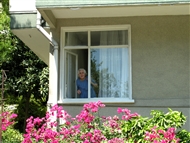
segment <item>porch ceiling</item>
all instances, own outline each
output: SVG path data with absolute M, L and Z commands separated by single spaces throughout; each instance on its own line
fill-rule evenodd
M 97 7 L 72 7 L 52 8 L 38 8 L 38 9 L 42 15 L 51 27 L 55 27 L 56 23 L 56 19 L 71 18 L 87 18 L 106 17 L 120 17 L 139 16 L 150 16 L 169 15 L 190 15 L 190 5 L 189 3 L 187 4 L 166 4 L 142 5 L 118 6 L 110 6 L 105 7 L 101 6 Z

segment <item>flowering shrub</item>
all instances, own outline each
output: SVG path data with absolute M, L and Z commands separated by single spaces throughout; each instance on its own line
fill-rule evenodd
M 176 129 L 182 126 L 185 122 L 185 116 L 179 112 L 170 110 L 169 108 L 169 112 L 166 114 L 160 111 L 153 111 L 150 113 L 154 116 L 151 118 L 144 118 L 137 113 L 131 113 L 131 111 L 127 109 L 118 108 L 118 114 L 122 114 L 121 117 L 116 115 L 112 117 L 99 117 L 98 112 L 100 109 L 106 106 L 99 101 L 86 104 L 84 104 L 82 111 L 73 119 L 61 106 L 55 105 L 47 113 L 45 117 L 41 118 L 36 118 L 30 117 L 27 121 L 26 134 L 24 134 L 24 138 L 23 143 L 33 143 L 37 142 L 48 143 L 138 143 L 177 143 L 181 140 L 176 137 Z M 65 122 L 57 128 L 58 123 L 56 119 L 61 119 Z
M 148 142 L 161 143 L 170 143 L 172 141 L 179 142 L 179 139 L 175 137 L 175 128 L 171 127 L 170 129 L 169 127 L 167 131 L 166 131 L 162 129 L 157 129 L 156 125 L 155 127 L 151 129 L 151 132 L 146 132 L 145 136 L 145 140 L 150 141 Z
M 8 127 L 14 123 L 14 120 L 17 116 L 18 115 L 13 113 L 12 115 L 10 112 L 4 112 L 0 115 L 2 119 L 2 128 L 1 126 L 2 131 L 5 131 Z
M 3 143 L 20 143 L 23 139 L 22 133 L 21 135 L 17 130 L 16 130 L 12 128 L 12 127 L 14 123 L 14 121 L 17 116 L 18 115 L 10 112 L 12 111 L 6 111 L 0 114 L 0 115 L 2 123 L 2 124 L 1 128 L 3 132 L 2 133 L 2 137 Z

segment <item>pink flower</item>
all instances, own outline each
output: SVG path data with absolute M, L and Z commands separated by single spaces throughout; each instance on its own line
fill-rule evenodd
M 117 110 L 118 114 L 122 113 L 122 120 L 117 116 L 99 117 L 98 111 L 103 107 L 106 106 L 99 101 L 97 102 L 92 102 L 84 105 L 82 111 L 73 119 L 67 112 L 62 109 L 64 108 L 57 106 L 59 105 L 52 106 L 52 109 L 50 109 L 50 112 L 47 112 L 45 117 L 41 118 L 37 117 L 37 118 L 30 117 L 27 121 L 27 125 L 26 132 L 23 143 L 32 143 L 32 141 L 37 142 L 43 141 L 45 143 L 51 142 L 52 143 L 66 142 L 71 143 L 75 143 L 79 142 L 84 143 L 99 143 L 103 142 L 112 143 L 123 143 L 134 137 L 132 133 L 133 129 L 128 133 L 127 133 L 130 129 L 130 123 L 136 123 L 135 119 L 139 118 L 139 113 L 131 113 L 130 109 L 126 109 L 118 108 Z M 176 138 L 175 133 L 175 128 L 168 128 L 168 130 L 163 129 L 159 127 L 154 126 L 153 128 L 145 132 L 144 139 L 146 142 L 159 143 L 166 143 L 173 142 L 178 143 L 180 140 Z M 60 126 L 59 130 L 56 130 L 58 123 L 56 120 L 51 119 L 63 119 L 65 123 Z M 10 124 L 5 118 L 4 120 L 6 125 Z M 3 126 L 5 130 L 7 126 Z M 4 115 L 8 115 L 6 112 Z M 137 141 L 132 140 L 136 143 Z
M 124 139 L 120 138 L 114 138 L 110 140 L 109 139 L 108 143 L 124 143 Z
M 11 125 L 14 123 L 13 119 L 17 117 L 17 114 L 12 114 L 9 112 L 2 112 L 4 113 L 0 114 L 1 117 L 2 115 L 2 124 L 1 129 L 4 131 Z
M 118 114 L 122 113 L 122 108 L 119 107 L 117 110 Z
M 150 141 L 156 143 L 168 143 L 174 141 L 176 142 L 174 143 L 178 143 L 179 141 L 179 139 L 175 138 L 175 128 L 168 128 L 168 130 L 166 131 L 161 129 L 157 129 L 156 125 L 155 128 L 154 126 L 151 130 L 151 132 L 146 132 L 145 137 L 146 135 L 145 140 Z
M 13 119 L 11 118 L 16 118 L 17 116 L 17 114 L 11 114 L 10 118 Z

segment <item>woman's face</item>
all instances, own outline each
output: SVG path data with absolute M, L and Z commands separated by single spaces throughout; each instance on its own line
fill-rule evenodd
M 86 79 L 85 78 L 85 71 L 84 70 L 80 70 L 79 73 L 79 78 L 82 80 Z

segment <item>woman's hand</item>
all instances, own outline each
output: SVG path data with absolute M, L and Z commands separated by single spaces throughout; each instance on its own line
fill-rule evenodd
M 77 94 L 81 94 L 81 91 L 79 90 L 77 90 Z

